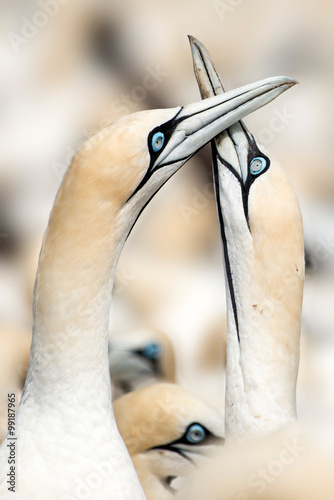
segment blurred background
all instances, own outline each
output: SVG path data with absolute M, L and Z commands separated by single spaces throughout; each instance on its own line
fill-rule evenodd
M 170 0 L 166 2 L 124 0 L 120 2 L 109 0 L 10 0 L 1 2 L 0 55 L 0 404 L 2 419 L 6 414 L 7 392 L 21 391 L 28 359 L 32 320 L 31 306 L 33 286 L 41 240 L 61 178 L 79 144 L 100 128 L 124 115 L 138 110 L 182 105 L 199 100 L 187 34 L 193 34 L 207 46 L 228 89 L 274 75 L 287 75 L 299 80 L 300 84 L 245 120 L 254 135 L 280 163 L 291 179 L 300 199 L 304 221 L 307 272 L 305 284 L 301 367 L 298 388 L 299 418 L 328 428 L 328 439 L 334 440 L 334 245 L 334 182 L 332 129 L 334 74 L 333 41 L 334 4 L 328 0 L 251 0 Z M 124 249 L 118 267 L 110 331 L 117 336 L 141 329 L 156 329 L 165 333 L 172 343 L 176 359 L 175 378 L 180 384 L 193 390 L 224 411 L 224 356 L 225 298 L 222 256 L 212 185 L 210 150 L 208 146 L 186 164 L 164 187 L 141 216 Z M 3 419 L 0 434 L 2 439 L 6 424 Z

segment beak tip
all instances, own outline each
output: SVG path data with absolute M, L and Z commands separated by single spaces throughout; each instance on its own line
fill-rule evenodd
M 289 89 L 293 87 L 298 84 L 300 83 L 297 80 L 293 79 L 289 79 L 289 81 L 284 85 L 286 89 Z
M 187 35 L 188 37 L 192 52 L 194 53 L 195 49 L 196 50 L 200 52 L 201 52 L 201 48 L 203 48 L 203 44 L 195 37 L 191 35 Z
M 187 35 L 190 42 L 195 43 L 196 43 L 197 39 L 193 36 L 188 34 L 189 35 Z
M 288 78 L 287 81 L 288 79 L 287 84 L 290 86 L 295 86 L 293 85 L 299 84 L 299 81 L 295 80 L 297 79 Z
M 279 76 L 281 77 L 274 77 L 272 81 L 274 85 L 274 87 L 276 86 L 274 82 L 276 82 L 278 83 L 277 87 L 282 89 L 282 91 L 288 90 L 289 89 L 293 87 L 295 85 L 300 83 L 296 80 L 292 78 L 284 76 Z
M 284 84 L 289 86 L 293 86 L 297 84 L 299 84 L 299 80 L 298 82 L 297 80 L 293 78 L 287 77 L 283 76 L 285 77 L 281 77 L 284 82 Z

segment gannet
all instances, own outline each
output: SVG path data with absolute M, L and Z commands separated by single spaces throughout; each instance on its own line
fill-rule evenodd
M 144 207 L 168 179 L 201 147 L 228 126 L 267 103 L 293 85 L 294 81 L 284 77 L 275 77 L 248 85 L 208 100 L 169 109 L 145 111 L 127 116 L 103 129 L 79 148 L 65 174 L 56 197 L 42 245 L 34 291 L 33 312 L 34 320 L 29 369 L 15 423 L 16 471 L 16 492 L 25 498 L 72 500 L 81 496 L 112 500 L 143 499 L 144 495 L 125 445 L 118 432 L 112 409 L 108 356 L 108 329 L 115 269 L 120 253 L 131 230 Z M 0 451 L 0 495 L 8 494 L 8 455 L 11 436 L 7 435 Z
M 189 477 L 183 489 L 182 494 L 176 496 L 178 500 L 248 500 L 312 500 L 316 499 L 329 500 L 334 499 L 334 481 L 333 477 L 334 461 L 333 450 L 326 449 L 322 442 L 323 436 L 320 440 L 316 429 L 307 427 L 296 422 L 272 434 L 245 441 L 241 443 L 231 442 L 215 453 L 209 461 L 201 466 L 201 470 Z
M 239 121 L 212 141 L 214 179 L 218 214 L 224 254 L 227 306 L 227 356 L 225 408 L 226 440 L 233 439 L 241 440 L 283 427 L 296 418 L 296 385 L 298 368 L 304 271 L 304 253 L 302 219 L 298 201 L 294 190 L 281 167 L 258 144 L 243 122 Z M 221 94 L 224 90 L 211 58 L 203 45 L 196 38 L 190 37 L 196 77 L 203 97 Z
M 187 482 L 187 477 L 194 468 L 201 466 L 207 456 L 224 444 L 224 418 L 219 412 L 189 390 L 174 384 L 159 383 L 132 392 L 118 398 L 114 403 L 114 411 L 117 425 L 127 447 L 148 500 L 172 500 L 177 492 L 181 492 Z
M 113 390 L 113 397 L 115 400 L 115 394 L 120 395 L 157 382 L 176 382 L 176 363 L 174 349 L 171 341 L 167 335 L 163 332 L 154 328 L 142 327 L 135 330 L 113 335 L 109 343 L 109 356 L 110 374 Z

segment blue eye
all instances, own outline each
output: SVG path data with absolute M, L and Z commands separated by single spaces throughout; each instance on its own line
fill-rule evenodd
M 151 359 L 156 359 L 160 358 L 162 349 L 160 345 L 156 343 L 152 343 L 150 344 L 149 344 L 142 349 L 142 353 L 146 358 Z
M 164 143 L 165 138 L 163 133 L 161 132 L 157 132 L 153 135 L 152 140 L 152 147 L 154 152 L 158 152 L 162 147 Z
M 250 164 L 250 170 L 253 175 L 257 175 L 261 173 L 266 167 L 267 165 L 267 161 L 265 158 L 259 157 L 257 157 L 253 159 Z
M 192 444 L 196 444 L 201 442 L 205 439 L 206 435 L 206 432 L 204 428 L 199 424 L 192 424 L 189 428 L 186 434 L 186 438 L 188 442 Z

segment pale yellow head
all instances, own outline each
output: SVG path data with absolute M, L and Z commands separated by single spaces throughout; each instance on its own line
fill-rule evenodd
M 122 437 L 127 447 L 148 500 L 167 500 L 172 499 L 175 493 L 181 486 L 181 481 L 213 451 L 224 443 L 224 418 L 217 411 L 191 392 L 177 385 L 160 383 L 138 390 L 121 397 L 114 402 L 114 412 L 117 424 Z

